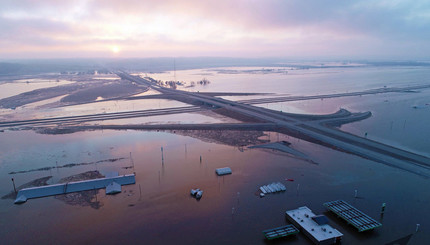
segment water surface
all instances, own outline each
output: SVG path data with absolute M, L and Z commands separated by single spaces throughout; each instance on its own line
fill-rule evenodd
M 93 243 L 117 244 L 121 243 L 174 244 L 266 244 L 260 231 L 287 224 L 284 211 L 306 205 L 316 213 L 327 214 L 331 225 L 344 234 L 343 244 L 384 244 L 412 233 L 410 244 L 426 244 L 430 237 L 429 209 L 430 195 L 428 191 L 429 180 L 398 169 L 281 134 L 265 132 L 259 139 L 270 141 L 286 140 L 295 149 L 309 155 L 316 165 L 280 152 L 228 145 L 216 139 L 219 132 L 212 133 L 212 140 L 196 132 L 187 136 L 175 131 L 151 132 L 128 130 L 119 131 L 103 130 L 61 135 L 43 135 L 28 131 L 7 131 L 0 133 L 0 196 L 12 191 L 11 177 L 20 185 L 40 177 L 53 176 L 50 183 L 55 183 L 61 178 L 95 169 L 103 173 L 116 171 L 122 174 L 136 172 L 137 184 L 123 187 L 123 192 L 114 196 L 106 196 L 102 190 L 96 197 L 103 205 L 99 209 L 69 205 L 53 197 L 33 199 L 22 205 L 14 205 L 12 199 L 0 199 L 0 235 L 7 244 L 50 243 L 72 244 Z M 287 74 L 269 74 L 253 73 L 227 74 L 212 70 L 176 71 L 177 80 L 197 81 L 205 77 L 212 82 L 207 85 L 184 89 L 192 91 L 229 92 L 263 92 L 296 95 L 308 95 L 362 90 L 387 86 L 405 86 L 426 83 L 430 73 L 428 68 L 376 67 L 350 67 L 328 69 L 288 70 Z M 326 114 L 345 108 L 353 112 L 372 111 L 372 117 L 362 121 L 345 125 L 339 129 L 376 140 L 429 156 L 430 107 L 415 109 L 413 105 L 425 105 L 428 101 L 430 90 L 423 90 L 419 93 L 397 93 L 257 105 L 271 109 L 297 113 Z M 40 116 L 85 114 L 94 112 L 131 110 L 164 108 L 186 105 L 179 102 L 160 100 L 116 101 L 51 109 L 32 111 Z M 323 202 L 343 199 L 384 224 L 373 232 L 359 233 L 336 217 L 325 212 Z M 194 113 L 100 122 L 94 123 L 213 123 L 226 121 L 209 113 L 202 115 Z M 259 198 L 257 193 L 259 186 L 279 181 L 286 185 L 287 192 Z M 117 158 L 122 160 L 17 174 L 8 174 L 13 172 L 74 163 L 88 163 Z M 302 233 L 286 240 L 281 240 L 278 244 L 312 244 Z M 234 174 L 222 177 L 215 176 L 215 168 L 230 166 Z M 204 190 L 203 198 L 198 202 L 188 194 L 191 188 L 200 188 Z M 154 74 L 155 79 L 173 80 L 172 73 Z M 387 203 L 385 215 L 380 217 L 381 203 Z M 415 233 L 416 224 L 420 224 L 420 231 Z M 250 69 L 246 68 L 225 68 L 231 70 Z M 356 189 L 359 198 L 353 198 Z M 248 99 L 237 95 L 235 99 Z M 134 163 L 134 170 L 130 156 L 130 152 Z M 295 180 L 290 183 L 286 178 Z

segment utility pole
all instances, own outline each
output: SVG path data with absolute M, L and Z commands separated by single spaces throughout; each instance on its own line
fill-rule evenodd
M 15 194 L 17 194 L 16 186 L 15 185 L 14 178 L 11 179 L 13 184 Z

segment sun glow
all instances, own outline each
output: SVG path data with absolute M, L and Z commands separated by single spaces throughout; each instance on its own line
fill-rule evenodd
M 113 46 L 112 48 L 111 46 L 111 51 L 116 54 L 117 53 L 121 50 L 120 49 L 118 46 Z

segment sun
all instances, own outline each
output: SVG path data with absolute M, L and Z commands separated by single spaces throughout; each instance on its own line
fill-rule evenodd
M 111 49 L 111 50 L 113 53 L 117 53 L 121 50 L 120 49 L 119 47 L 115 45 L 116 46 L 112 46 Z

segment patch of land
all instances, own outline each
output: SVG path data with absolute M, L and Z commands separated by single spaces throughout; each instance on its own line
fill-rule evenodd
M 295 157 L 308 161 L 313 162 L 309 157 L 309 156 L 304 153 L 290 147 L 291 143 L 284 141 L 280 141 L 282 142 L 274 142 L 265 144 L 250 146 L 247 148 L 254 149 L 268 149 L 275 150 L 287 153 Z
M 88 206 L 95 209 L 99 209 L 103 204 L 98 200 L 97 200 L 96 196 L 100 191 L 95 189 L 96 190 L 91 190 L 71 193 L 60 195 L 55 196 L 56 199 L 64 202 L 67 204 L 71 205 Z M 102 178 L 106 177 L 97 171 L 89 171 L 80 174 L 74 175 L 61 179 L 58 183 L 63 183 L 79 181 L 93 179 Z
M 260 138 L 266 134 L 261 130 L 265 128 L 270 129 L 274 129 L 272 124 L 266 126 L 259 124 L 244 124 L 234 123 L 232 124 L 202 124 L 198 125 L 194 124 L 176 124 L 154 125 L 101 125 L 75 126 L 67 127 L 63 129 L 57 127 L 53 128 L 49 128 L 49 133 L 52 134 L 60 134 L 65 132 L 70 133 L 81 131 L 106 129 L 119 130 L 166 130 L 166 132 L 192 137 L 210 143 L 216 143 L 238 147 L 267 143 L 270 141 Z
M 185 136 L 189 136 L 201 140 L 205 142 L 214 143 L 218 143 L 237 147 L 241 147 L 251 145 L 266 143 L 269 141 L 261 139 L 262 136 L 265 136 L 264 132 L 260 131 L 246 131 L 224 130 L 178 130 L 174 133 Z
M 130 96 L 144 92 L 148 90 L 148 87 L 144 86 L 140 86 L 132 82 L 124 80 L 107 80 L 95 79 L 88 81 L 76 82 L 72 84 L 69 84 L 53 87 L 38 89 L 23 93 L 0 100 L 0 107 L 9 109 L 13 109 L 17 107 L 61 96 L 65 96 L 60 100 L 59 105 L 66 105 L 72 103 L 85 103 L 96 101 L 99 97 L 106 98 L 113 98 L 126 96 Z
M 165 130 L 169 130 L 175 132 L 181 130 L 195 130 L 232 131 L 230 130 L 239 131 L 273 131 L 278 128 L 275 124 L 271 123 L 216 123 L 214 124 L 134 124 L 112 125 L 85 125 L 53 127 L 34 127 L 22 128 L 28 130 L 34 130 L 39 133 L 46 134 L 64 134 L 73 133 L 81 131 L 104 130 L 158 130 L 156 131 Z
M 67 168 L 69 168 L 77 166 L 88 165 L 100 163 L 106 163 L 119 161 L 127 158 L 113 158 L 111 159 L 106 159 L 93 162 L 72 163 L 67 164 L 58 166 L 51 166 L 34 169 L 17 171 L 13 171 L 8 174 L 19 174 L 32 172 L 41 171 L 48 171 L 52 169 Z

